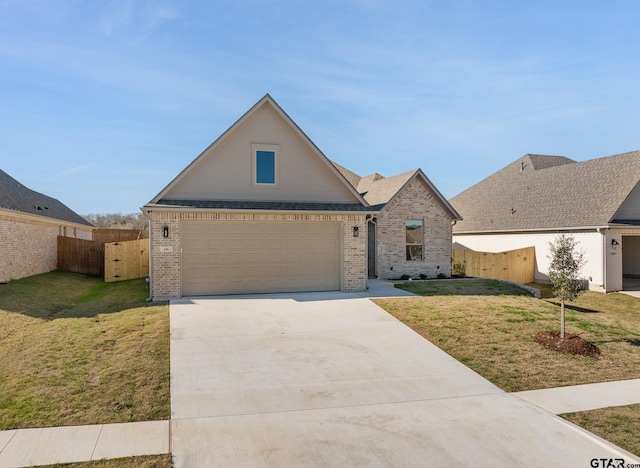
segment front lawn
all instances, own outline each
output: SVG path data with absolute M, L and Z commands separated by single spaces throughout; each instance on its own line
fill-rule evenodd
M 640 404 L 605 408 L 589 411 L 564 414 L 562 417 L 619 446 L 630 452 L 640 456 Z
M 148 304 L 144 301 L 148 294 L 144 279 L 105 284 L 100 278 L 58 271 L 0 284 L 0 420 L 0 430 L 19 428 L 161 420 L 170 418 L 169 373 L 169 317 L 167 304 Z
M 535 299 L 511 285 L 494 280 L 477 279 L 445 280 L 402 283 L 398 287 L 424 296 L 413 298 L 379 299 L 376 303 L 430 341 L 507 392 L 627 379 L 640 378 L 640 299 L 618 293 L 606 294 L 584 291 L 575 303 L 568 304 L 566 320 L 567 333 L 577 334 L 601 348 L 602 356 L 595 358 L 563 354 L 543 348 L 533 340 L 534 334 L 542 330 L 559 330 L 559 306 L 548 285 L 529 285 L 541 289 L 542 299 Z M 640 404 L 562 415 L 567 419 L 635 454 L 640 455 Z
M 602 352 L 601 358 L 594 358 L 564 354 L 545 349 L 532 340 L 535 333 L 542 330 L 559 330 L 559 307 L 543 288 L 543 300 L 536 299 L 511 285 L 494 280 L 476 279 L 454 279 L 450 280 L 415 281 L 403 283 L 397 287 L 422 295 L 424 297 L 380 299 L 376 303 L 446 352 L 505 390 L 509 392 L 607 381 L 640 378 L 640 299 L 617 293 L 605 294 L 585 291 L 576 302 L 568 305 L 566 320 L 567 333 L 576 334 L 598 346 Z
M 172 465 L 172 458 L 171 454 L 162 455 L 144 456 L 102 460 L 65 464 L 48 465 L 43 468 L 170 468 Z

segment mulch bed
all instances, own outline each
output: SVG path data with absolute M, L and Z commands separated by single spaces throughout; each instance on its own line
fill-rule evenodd
M 591 343 L 576 335 L 566 334 L 564 339 L 560 337 L 560 332 L 556 331 L 543 331 L 537 333 L 534 337 L 534 341 L 547 348 L 555 351 L 591 357 L 598 357 L 601 353 L 600 349 Z

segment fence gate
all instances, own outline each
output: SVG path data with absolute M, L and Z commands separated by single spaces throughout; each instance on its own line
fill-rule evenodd
M 125 281 L 131 279 L 141 278 L 149 274 L 149 239 L 135 240 L 109 243 L 105 244 L 104 265 L 104 274 L 105 282 Z

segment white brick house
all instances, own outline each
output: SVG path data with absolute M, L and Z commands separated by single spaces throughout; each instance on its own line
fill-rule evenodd
M 151 257 L 151 296 L 156 299 L 201 295 L 336 290 L 361 291 L 366 290 L 368 276 L 399 277 L 404 273 L 436 275 L 450 271 L 451 221 L 460 218 L 420 170 L 385 179 L 377 175 L 375 181 L 360 177 L 329 161 L 270 96 L 266 95 L 202 153 L 141 210 L 150 219 Z M 407 221 L 419 224 L 412 228 L 412 246 L 407 246 Z M 409 250 L 414 259 L 406 260 Z M 368 268 L 367 259 L 375 259 Z M 361 193 L 364 186 L 369 193 Z
M 560 156 L 527 154 L 451 199 L 451 203 L 465 219 L 455 225 L 453 231 L 454 247 L 478 251 L 497 252 L 535 246 L 536 281 L 548 281 L 549 245 L 560 233 L 573 236 L 584 253 L 586 262 L 581 272 L 590 289 L 605 292 L 624 290 L 626 278 L 633 280 L 640 277 L 640 151 L 626 153 L 579 162 Z
M 0 283 L 50 271 L 56 269 L 57 253 L 57 236 L 75 237 L 88 240 L 92 240 L 93 225 L 57 200 L 29 189 L 0 169 Z

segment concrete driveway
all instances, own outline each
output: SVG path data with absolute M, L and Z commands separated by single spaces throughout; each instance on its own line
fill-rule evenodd
M 502 391 L 431 344 L 361 295 L 340 293 L 310 293 L 178 300 L 171 303 L 171 364 L 172 450 L 176 467 L 259 466 L 281 467 L 316 466 L 390 466 L 399 467 L 452 466 L 507 467 L 512 466 L 589 467 L 593 458 L 622 458 L 631 462 L 633 456 L 546 411 Z

